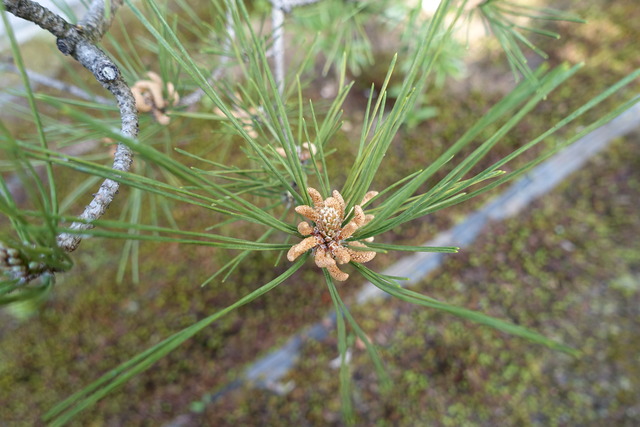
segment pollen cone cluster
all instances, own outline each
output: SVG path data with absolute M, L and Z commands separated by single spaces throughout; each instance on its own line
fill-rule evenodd
M 365 225 L 373 219 L 374 215 L 365 215 L 361 206 L 379 193 L 372 191 L 367 193 L 360 204 L 355 206 L 353 210 L 354 216 L 343 228 L 342 224 L 345 218 L 345 203 L 340 193 L 335 189 L 330 197 L 324 199 L 316 189 L 309 187 L 307 191 L 313 202 L 314 206 L 302 205 L 295 207 L 296 212 L 313 222 L 313 226 L 307 222 L 303 221 L 298 224 L 298 231 L 304 236 L 308 236 L 299 243 L 291 247 L 287 255 L 288 261 L 293 261 L 308 250 L 312 249 L 316 265 L 321 268 L 326 268 L 334 280 L 344 281 L 350 276 L 339 269 L 338 264 L 344 264 L 350 262 L 364 263 L 373 259 L 377 253 L 372 251 L 356 250 L 351 248 L 368 248 L 365 244 L 359 241 L 345 241 L 352 236 L 357 229 Z M 365 241 L 373 241 L 372 237 Z
M 174 85 L 170 82 L 166 84 L 167 100 L 163 95 L 164 82 L 158 74 L 153 72 L 147 72 L 148 80 L 138 80 L 131 88 L 132 93 L 136 102 L 136 106 L 139 112 L 151 112 L 158 123 L 165 125 L 169 124 L 170 120 L 169 116 L 165 114 L 167 108 L 171 105 L 176 105 L 179 101 L 179 96 L 175 89 Z

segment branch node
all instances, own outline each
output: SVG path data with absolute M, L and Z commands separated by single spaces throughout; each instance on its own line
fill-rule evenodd
M 72 54 L 75 43 L 70 43 L 67 39 L 63 38 L 57 38 L 56 43 L 57 47 L 61 53 L 62 53 L 66 56 Z
M 119 78 L 119 72 L 116 66 L 111 63 L 104 62 L 102 63 L 98 63 L 95 68 L 96 70 L 95 75 L 98 80 L 103 83 L 109 83 Z

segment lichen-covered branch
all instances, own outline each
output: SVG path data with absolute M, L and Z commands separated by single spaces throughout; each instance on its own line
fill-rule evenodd
M 117 10 L 122 4 L 122 0 L 110 0 L 110 10 L 105 10 L 105 0 L 93 0 L 86 14 L 77 26 L 68 23 L 62 18 L 32 0 L 3 0 L 6 10 L 17 16 L 35 23 L 57 37 L 56 45 L 63 54 L 72 56 L 94 75 L 97 81 L 114 96 L 120 111 L 122 135 L 128 138 L 136 138 L 138 131 L 138 116 L 134 98 L 129 87 L 123 79 L 117 66 L 96 44 L 108 29 Z M 93 199 L 79 217 L 81 221 L 71 224 L 73 230 L 85 230 L 92 227 L 91 222 L 101 217 L 112 202 L 119 188 L 119 183 L 111 179 L 106 179 L 95 194 Z M 129 171 L 132 161 L 132 151 L 123 144 L 119 144 L 114 155 L 113 169 L 117 171 Z M 59 247 L 69 252 L 75 250 L 83 238 L 79 234 L 63 233 L 57 238 Z

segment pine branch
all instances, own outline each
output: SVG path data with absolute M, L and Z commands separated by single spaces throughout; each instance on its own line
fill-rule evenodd
M 138 119 L 135 101 L 129 87 L 124 80 L 117 66 L 96 44 L 108 29 L 118 8 L 122 5 L 122 0 L 110 0 L 110 10 L 105 9 L 105 2 L 101 0 L 93 0 L 86 14 L 76 27 L 59 16 L 31 0 L 3 0 L 6 10 L 19 17 L 37 24 L 57 37 L 56 46 L 65 55 L 70 55 L 92 73 L 98 82 L 114 96 L 120 111 L 121 121 L 121 134 L 128 138 L 136 138 L 138 131 Z M 79 217 L 81 221 L 71 224 L 71 230 L 85 230 L 93 227 L 91 222 L 101 217 L 112 202 L 119 189 L 119 183 L 107 178 Z M 123 144 L 119 144 L 114 155 L 113 170 L 128 172 L 132 163 L 132 154 L 130 149 Z M 79 234 L 61 233 L 57 239 L 58 245 L 67 252 L 75 251 L 82 238 Z

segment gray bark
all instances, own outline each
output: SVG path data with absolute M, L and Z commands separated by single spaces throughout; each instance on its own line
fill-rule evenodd
M 114 96 L 120 111 L 122 136 L 133 139 L 138 135 L 138 116 L 134 98 L 129 87 L 123 79 L 117 66 L 96 44 L 108 29 L 118 9 L 122 4 L 123 0 L 110 0 L 111 9 L 106 13 L 104 0 L 93 0 L 86 14 L 77 26 L 69 23 L 61 17 L 31 0 L 3 0 L 4 6 L 8 12 L 38 25 L 57 37 L 56 45 L 63 54 L 72 56 L 94 75 L 97 81 Z M 85 230 L 93 227 L 91 223 L 103 215 L 113 200 L 119 189 L 119 183 L 111 179 L 106 179 L 95 194 L 93 199 L 78 218 L 81 220 L 70 225 L 73 230 Z M 118 144 L 112 168 L 117 171 L 128 171 L 132 163 L 132 152 L 125 144 Z M 70 252 L 76 249 L 82 238 L 80 234 L 62 233 L 57 240 L 60 247 L 66 251 Z

